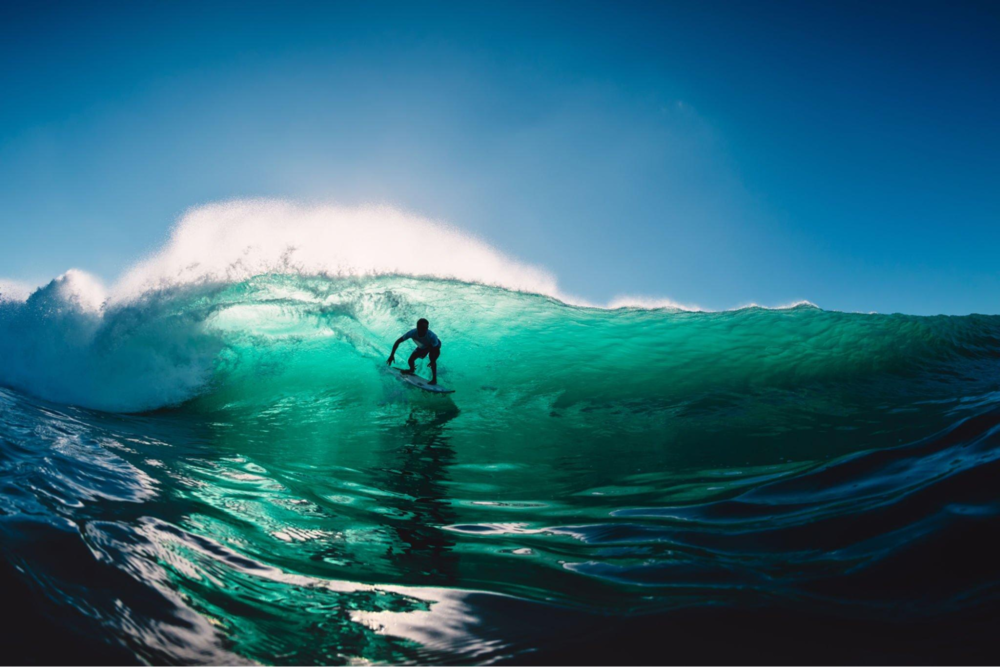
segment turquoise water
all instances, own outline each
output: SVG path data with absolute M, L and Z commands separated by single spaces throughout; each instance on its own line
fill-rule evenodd
M 552 298 L 457 281 L 405 277 L 331 278 L 290 274 L 172 288 L 93 313 L 40 292 L 26 302 L 0 302 L 0 447 L 0 540 L 11 586 L 23 587 L 39 615 L 65 632 L 131 658 L 159 662 L 260 662 L 272 664 L 426 661 L 570 661 L 597 633 L 651 627 L 619 646 L 624 662 L 642 662 L 672 628 L 704 611 L 797 617 L 797 610 L 878 623 L 930 624 L 974 644 L 980 638 L 968 615 L 993 613 L 1000 570 L 982 545 L 998 526 L 995 483 L 1000 426 L 1000 316 L 930 317 L 829 312 L 812 306 L 711 312 L 571 306 Z M 439 380 L 457 393 L 438 397 L 407 387 L 383 370 L 391 343 L 423 316 L 443 341 Z M 682 643 L 700 634 L 684 632 L 671 645 L 710 659 L 718 654 Z M 875 653 L 843 654 L 845 660 L 901 649 L 867 637 Z M 930 655 L 913 630 L 910 659 Z

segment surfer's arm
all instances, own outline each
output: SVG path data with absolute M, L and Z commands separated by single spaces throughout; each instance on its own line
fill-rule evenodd
M 410 334 L 408 333 L 402 336 L 396 340 L 392 348 L 392 350 L 387 361 L 387 365 L 391 365 L 394 360 L 394 355 L 397 350 L 399 345 L 406 340 L 410 338 Z

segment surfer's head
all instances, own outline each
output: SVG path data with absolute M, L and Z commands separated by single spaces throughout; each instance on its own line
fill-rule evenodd
M 425 335 L 429 327 L 429 323 L 427 319 L 422 318 L 417 321 L 417 333 L 422 336 Z

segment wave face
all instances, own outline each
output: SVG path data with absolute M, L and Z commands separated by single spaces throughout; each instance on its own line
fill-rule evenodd
M 919 317 L 828 312 L 812 306 L 718 312 L 575 306 L 560 300 L 554 282 L 515 292 L 504 282 L 538 274 L 517 267 L 473 275 L 392 275 L 391 267 L 357 266 L 337 273 L 269 245 L 240 265 L 208 253 L 199 265 L 174 262 L 187 233 L 183 224 L 168 247 L 109 290 L 74 271 L 22 299 L 0 302 L 0 546 L 5 586 L 32 615 L 25 626 L 55 629 L 104 661 L 309 663 L 392 662 L 666 662 L 729 662 L 815 661 L 819 645 L 830 662 L 916 662 L 996 655 L 991 637 L 1000 577 L 991 537 L 1000 527 L 996 482 L 1000 449 L 1000 317 Z M 443 341 L 439 381 L 457 390 L 449 399 L 408 388 L 383 372 L 391 342 L 424 316 Z

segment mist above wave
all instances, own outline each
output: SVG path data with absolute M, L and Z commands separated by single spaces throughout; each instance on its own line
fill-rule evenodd
M 37 288 L 26 283 L 19 281 L 0 279 L 0 302 L 7 301 L 24 301 Z
M 542 269 L 516 261 L 486 243 L 452 227 L 386 206 L 345 207 L 330 205 L 303 205 L 277 200 L 242 200 L 207 205 L 190 210 L 178 223 L 164 247 L 128 271 L 115 286 L 111 295 L 116 300 L 130 300 L 152 290 L 186 284 L 208 282 L 239 282 L 258 275 L 275 274 L 321 275 L 330 277 L 398 275 L 452 279 L 559 297 L 555 277 Z

